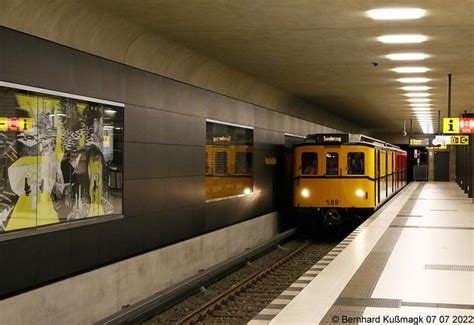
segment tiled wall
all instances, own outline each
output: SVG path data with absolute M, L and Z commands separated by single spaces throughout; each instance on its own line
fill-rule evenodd
M 281 186 L 281 170 L 274 166 L 264 166 L 264 155 L 275 155 L 281 159 L 281 147 L 284 143 L 284 133 L 301 134 L 335 131 L 316 124 L 149 73 L 4 28 L 0 28 L 0 80 L 125 103 L 124 200 L 125 215 L 123 219 L 0 242 L 0 274 L 9 274 L 0 278 L 0 297 L 101 266 L 119 260 L 280 209 L 277 195 Z M 205 203 L 205 118 L 254 126 L 254 189 L 257 194 L 209 203 Z

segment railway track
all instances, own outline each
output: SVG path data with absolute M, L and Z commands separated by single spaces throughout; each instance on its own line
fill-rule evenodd
M 248 322 L 312 266 L 337 244 L 336 242 L 326 243 L 320 243 L 302 240 L 288 243 L 286 247 L 273 254 L 278 256 L 264 266 L 259 268 L 248 275 L 240 277 L 241 281 L 236 281 L 225 289 L 218 293 L 211 291 L 206 298 L 206 293 L 200 295 L 205 301 L 196 306 L 196 299 L 189 299 L 189 304 L 185 301 L 176 309 L 158 316 L 148 321 L 149 325 L 174 323 L 179 324 L 242 324 Z

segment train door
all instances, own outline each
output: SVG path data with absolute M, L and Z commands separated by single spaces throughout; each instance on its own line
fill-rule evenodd
M 387 151 L 384 152 L 385 156 L 385 198 L 387 198 L 389 194 L 389 171 L 388 169 L 389 163 L 388 159 L 389 161 L 388 155 L 389 157 L 389 152 Z
M 395 189 L 395 184 L 396 180 L 395 175 L 396 174 L 395 169 L 395 152 L 391 152 L 391 173 L 392 185 L 391 192 L 394 193 Z
M 377 203 L 379 203 L 381 202 L 380 197 L 380 150 L 378 149 L 376 149 L 376 162 L 375 166 L 376 170 L 375 177 L 376 175 L 376 191 Z

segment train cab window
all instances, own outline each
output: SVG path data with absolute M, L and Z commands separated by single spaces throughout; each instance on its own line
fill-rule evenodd
M 350 175 L 364 175 L 365 173 L 365 168 L 364 153 L 362 152 L 349 152 L 347 158 L 347 174 Z
M 339 164 L 338 153 L 332 152 L 328 152 L 326 155 L 326 175 L 339 175 Z
M 302 174 L 305 175 L 317 175 L 318 169 L 318 158 L 317 153 L 302 153 Z

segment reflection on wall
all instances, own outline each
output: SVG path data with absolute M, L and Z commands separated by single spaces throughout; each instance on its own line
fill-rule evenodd
M 211 122 L 207 121 L 206 127 L 206 200 L 221 198 L 244 194 L 250 194 L 253 190 L 253 170 L 252 166 L 253 158 L 253 129 Z
M 111 214 L 122 214 L 122 161 L 123 109 L 118 107 L 5 87 L 0 87 L 0 231 L 8 231 Z

